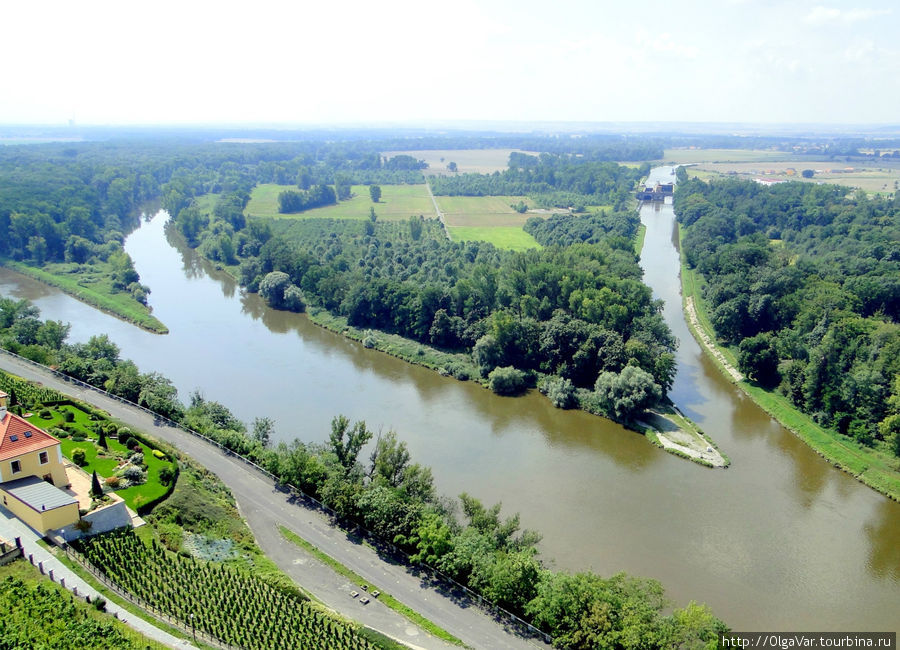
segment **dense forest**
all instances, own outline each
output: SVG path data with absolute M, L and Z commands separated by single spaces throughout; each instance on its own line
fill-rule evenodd
M 900 456 L 900 194 L 890 198 L 871 196 L 842 187 L 794 182 L 765 187 L 753 182 L 730 180 L 707 183 L 693 179 L 678 184 L 675 213 L 686 230 L 683 243 L 687 263 L 698 270 L 705 280 L 703 295 L 718 337 L 737 350 L 740 368 L 748 377 L 765 387 L 776 388 L 817 422 L 868 446 L 884 444 Z
M 490 174 L 480 174 L 470 173 L 432 178 L 434 194 L 455 196 L 530 195 L 540 207 L 574 208 L 580 213 L 587 205 L 608 205 L 623 210 L 628 203 L 634 185 L 650 171 L 649 163 L 636 167 L 629 167 L 610 162 L 597 162 L 580 156 L 543 154 L 537 156 L 513 152 L 510 156 L 507 170 Z
M 645 649 L 716 647 L 719 635 L 728 628 L 704 606 L 693 603 L 670 612 L 660 583 L 619 574 L 606 578 L 586 571 L 573 574 L 549 570 L 536 554 L 540 534 L 520 528 L 518 515 L 502 518 L 500 503 L 489 507 L 465 492 L 452 500 L 437 494 L 430 469 L 414 462 L 405 444 L 392 431 L 377 436 L 362 422 L 352 423 L 343 416 L 335 417 L 324 442 L 311 444 L 300 441 L 271 443 L 272 421 L 258 417 L 249 428 L 223 405 L 193 393 L 188 405 L 179 402 L 172 382 L 157 373 L 141 373 L 132 361 L 120 359 L 118 347 L 104 335 L 82 344 L 66 344 L 68 325 L 55 321 L 40 321 L 38 310 L 26 302 L 0 297 L 0 342 L 2 346 L 46 364 L 57 365 L 61 371 L 147 407 L 208 436 L 273 473 L 281 483 L 294 485 L 334 509 L 341 517 L 360 524 L 409 553 L 414 563 L 428 564 L 551 634 L 559 647 Z M 29 408 L 27 395 L 10 394 L 11 409 Z M 373 440 L 373 450 L 367 461 L 360 458 L 363 447 Z

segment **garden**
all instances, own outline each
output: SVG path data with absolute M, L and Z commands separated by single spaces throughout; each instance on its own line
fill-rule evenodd
M 98 413 L 83 409 L 69 401 L 50 401 L 22 414 L 30 423 L 46 431 L 60 440 L 63 455 L 90 475 L 96 471 L 105 492 L 114 492 L 123 499 L 130 508 L 141 513 L 170 494 L 177 476 L 177 464 L 163 452 L 148 444 L 146 440 L 125 427 L 120 427 Z

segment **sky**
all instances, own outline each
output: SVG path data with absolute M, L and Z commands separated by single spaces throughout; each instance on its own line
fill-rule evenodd
M 607 0 L 373 0 L 201 2 L 196 0 L 49 2 L 4 2 L 0 8 L 0 124 L 205 124 L 392 125 L 470 121 L 556 122 L 698 122 L 874 124 L 900 124 L 900 5 L 893 0 L 824 1 L 696 0 L 627 2 Z

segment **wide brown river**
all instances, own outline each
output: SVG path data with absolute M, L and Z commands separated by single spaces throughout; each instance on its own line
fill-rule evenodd
M 542 554 L 555 568 L 613 573 L 623 571 L 660 580 L 675 605 L 704 601 L 736 630 L 897 631 L 900 626 L 900 506 L 831 467 L 726 381 L 702 354 L 683 323 L 671 206 L 646 206 L 641 216 L 648 229 L 643 256 L 647 283 L 666 301 L 666 319 L 680 341 L 679 370 L 671 397 L 714 438 L 733 463 L 729 470 L 709 470 L 661 451 L 636 434 L 595 416 L 554 409 L 539 393 L 510 399 L 386 356 L 314 326 L 304 316 L 269 310 L 256 295 L 244 295 L 231 279 L 215 271 L 165 233 L 163 212 L 134 232 L 125 243 L 145 284 L 151 286 L 153 311 L 171 330 L 168 336 L 151 335 L 10 271 L 0 269 L 0 294 L 33 299 L 45 317 L 72 322 L 71 341 L 106 332 L 145 371 L 156 370 L 172 378 L 185 400 L 193 389 L 226 404 L 245 421 L 263 415 L 276 419 L 278 438 L 323 441 L 335 414 L 366 420 L 371 427 L 396 430 L 417 460 L 432 467 L 439 490 L 452 496 L 465 490 L 487 502 L 502 501 L 506 513 L 520 512 L 523 525 L 543 532 Z

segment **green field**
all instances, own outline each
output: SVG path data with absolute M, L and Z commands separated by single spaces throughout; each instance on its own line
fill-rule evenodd
M 426 217 L 435 217 L 434 208 L 425 185 L 381 185 L 382 195 L 379 203 L 372 203 L 368 186 L 353 185 L 351 199 L 334 205 L 318 208 L 295 214 L 282 214 L 278 212 L 278 195 L 285 190 L 296 190 L 296 186 L 289 186 L 270 184 L 261 184 L 254 188 L 245 212 L 248 216 L 282 218 L 321 218 L 364 219 L 369 217 L 370 209 L 374 206 L 377 218 L 387 220 L 404 220 L 415 215 L 422 215 Z
M 451 238 L 455 241 L 481 241 L 488 242 L 499 248 L 519 251 L 534 248 L 540 248 L 540 244 L 530 235 L 519 227 L 513 226 L 500 226 L 496 227 L 447 227 Z
M 511 206 L 523 200 L 529 207 L 534 207 L 534 202 L 523 196 L 486 196 L 482 197 L 466 196 L 435 196 L 438 206 L 443 213 L 448 227 L 479 227 L 510 226 L 521 227 L 531 215 L 527 213 L 521 214 L 515 211 Z

